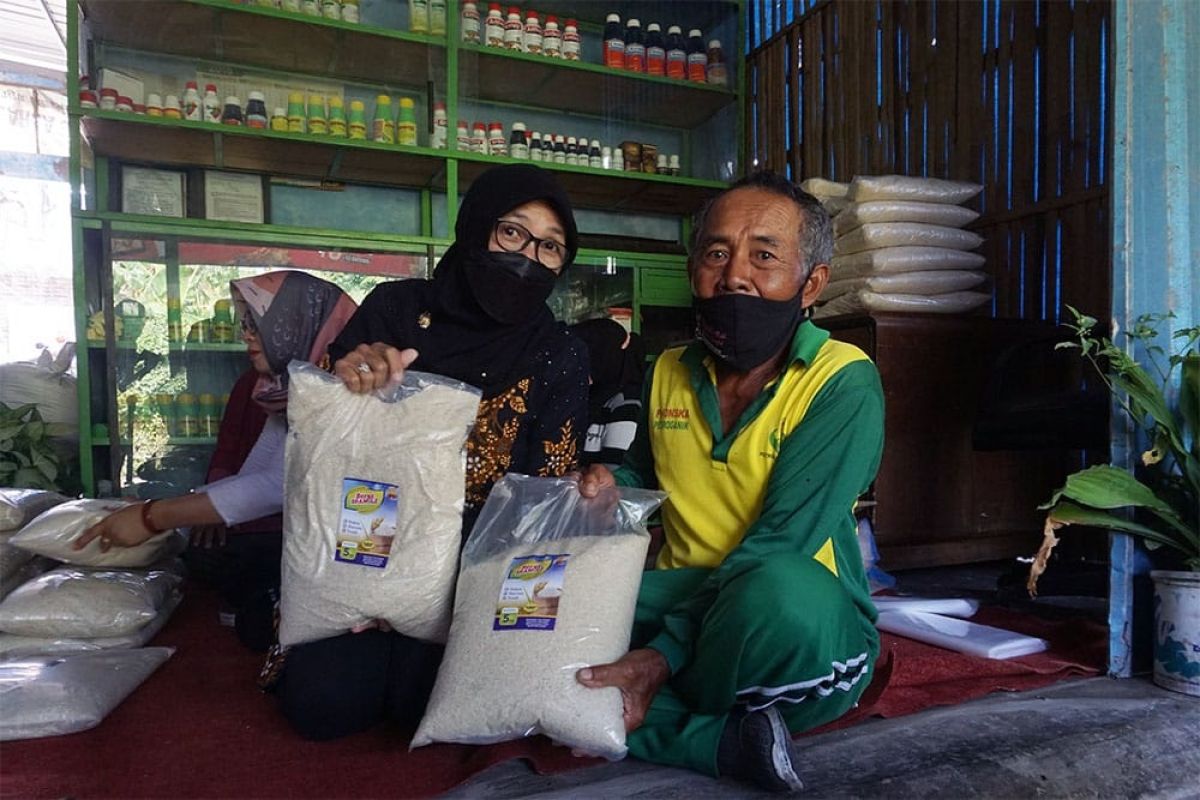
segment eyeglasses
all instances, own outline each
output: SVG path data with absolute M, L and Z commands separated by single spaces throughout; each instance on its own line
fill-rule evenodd
M 241 330 L 244 335 L 257 335 L 259 331 L 257 326 L 252 317 L 249 310 L 241 315 L 239 319 Z
M 501 219 L 496 222 L 494 229 L 495 239 L 502 249 L 508 252 L 519 252 L 525 249 L 531 241 L 535 244 L 535 258 L 541 265 L 556 271 L 562 268 L 567 258 L 567 250 L 565 245 L 552 239 L 543 239 L 533 236 L 527 228 L 517 222 Z

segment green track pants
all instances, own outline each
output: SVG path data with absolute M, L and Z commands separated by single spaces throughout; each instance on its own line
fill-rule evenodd
M 794 734 L 835 720 L 851 709 L 867 686 L 879 648 L 878 635 L 833 574 L 811 557 L 777 556 L 733 578 L 723 586 L 704 619 L 691 659 L 658 691 L 642 726 L 627 736 L 631 755 L 653 763 L 684 767 L 716 776 L 718 740 L 730 710 L 742 703 L 753 709 L 776 704 Z M 641 584 L 631 647 L 641 647 L 660 631 L 663 616 L 698 587 L 710 571 L 698 568 L 646 571 Z

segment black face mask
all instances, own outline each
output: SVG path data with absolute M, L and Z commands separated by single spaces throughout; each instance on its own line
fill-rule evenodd
M 767 361 L 786 347 L 805 315 L 800 303 L 800 294 L 786 301 L 771 300 L 745 294 L 721 294 L 710 299 L 696 299 L 694 303 L 697 317 L 697 336 L 717 358 L 736 371 L 745 372 Z
M 542 308 L 554 287 L 558 275 L 549 269 L 519 253 L 499 252 L 479 250 L 472 252 L 466 263 L 466 274 L 475 299 L 489 317 L 502 324 L 513 325 L 528 321 Z

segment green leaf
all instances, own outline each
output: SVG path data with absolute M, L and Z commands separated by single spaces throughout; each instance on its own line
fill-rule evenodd
M 1092 508 L 1086 508 L 1064 500 L 1049 509 L 1048 516 L 1054 520 L 1068 525 L 1076 524 L 1115 530 L 1141 537 L 1149 541 L 1183 552 L 1185 556 L 1191 556 L 1182 543 L 1163 533 L 1120 516 Z
M 1068 476 L 1066 485 L 1054 493 L 1050 501 L 1038 508 L 1049 509 L 1065 497 L 1095 508 L 1108 509 L 1137 506 L 1173 513 L 1171 507 L 1157 497 L 1151 489 L 1137 480 L 1125 470 L 1109 465 L 1098 465 Z
M 58 468 L 54 459 L 50 458 L 39 452 L 35 451 L 32 454 L 32 462 L 34 467 L 49 481 L 53 482 L 58 477 Z
M 10 454 L 21 468 L 26 468 L 31 466 L 31 459 L 25 454 L 15 450 Z
M 25 423 L 19 422 L 6 422 L 0 424 L 0 442 L 13 439 L 22 431 Z
M 37 442 L 43 438 L 45 431 L 45 423 L 39 420 L 34 420 L 26 423 L 25 432 L 30 441 Z
M 1200 447 L 1200 354 L 1194 353 L 1188 353 L 1181 362 L 1181 382 L 1179 400 L 1180 411 L 1186 428 L 1191 434 L 1194 452 Z
M 41 489 L 52 488 L 45 480 L 41 473 L 35 469 L 31 468 L 22 468 L 17 471 L 13 479 L 13 486 L 16 488 L 39 488 Z

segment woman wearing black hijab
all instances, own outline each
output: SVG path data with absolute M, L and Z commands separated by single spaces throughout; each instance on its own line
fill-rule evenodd
M 336 373 L 352 391 L 367 392 L 401 378 L 406 368 L 444 375 L 481 388 L 483 396 L 476 422 L 467 440 L 467 471 L 463 533 L 467 535 L 494 482 L 508 472 L 557 477 L 577 468 L 588 416 L 588 364 L 585 347 L 554 318 L 545 302 L 562 272 L 572 263 L 578 248 L 578 235 L 569 199 L 550 172 L 531 165 L 511 165 L 489 169 L 474 182 L 460 205 L 454 240 L 430 280 L 405 280 L 381 284 L 370 293 L 330 348 Z M 431 689 L 443 648 L 392 632 L 372 629 L 292 647 L 285 658 L 269 659 L 263 683 L 274 686 L 287 719 L 307 739 L 330 739 L 365 729 L 387 717 L 403 723 L 418 721 Z

